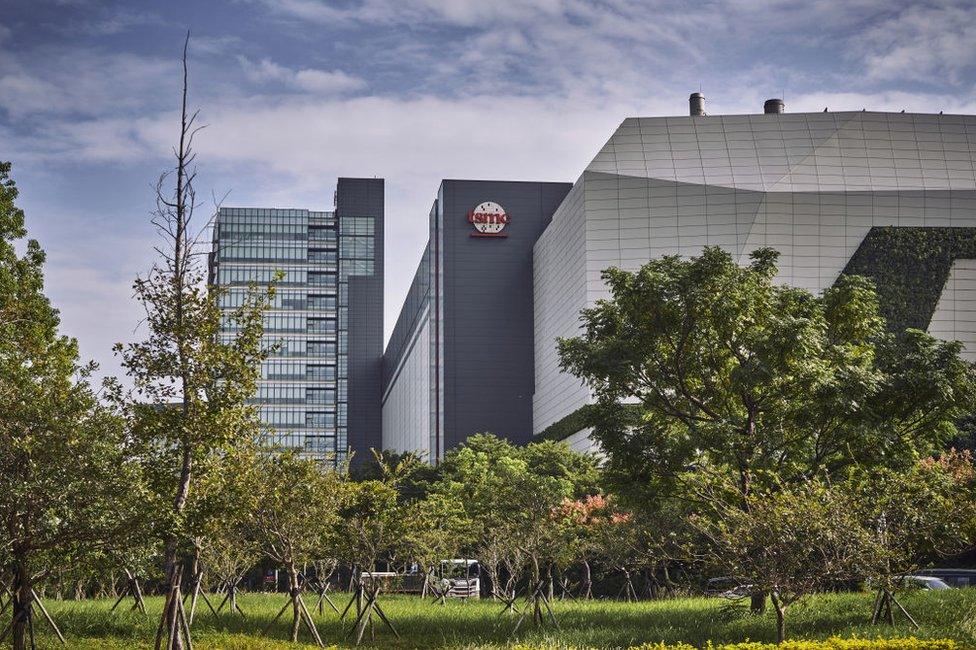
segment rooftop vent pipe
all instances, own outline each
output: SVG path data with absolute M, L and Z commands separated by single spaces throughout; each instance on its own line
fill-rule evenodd
M 775 113 L 784 113 L 785 105 L 783 99 L 773 98 L 771 99 L 767 99 L 764 104 L 764 113 L 768 114 Z
M 706 115 L 704 107 L 704 101 L 705 99 L 703 94 L 699 92 L 691 93 L 689 100 L 690 112 L 690 116 L 702 116 Z

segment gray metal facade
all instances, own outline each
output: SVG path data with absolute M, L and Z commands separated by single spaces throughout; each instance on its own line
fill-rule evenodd
M 384 446 L 402 451 L 410 449 L 426 452 L 432 461 L 476 432 L 491 432 L 521 444 L 531 438 L 534 340 L 532 283 L 533 245 L 572 186 L 568 183 L 444 180 L 430 218 L 430 240 L 384 357 Z M 478 237 L 467 215 L 486 200 L 502 206 L 510 219 L 503 231 L 505 237 Z M 395 403 L 406 401 L 418 406 L 400 413 L 395 412 Z M 410 365 L 420 369 L 419 374 L 404 374 Z M 428 429 L 424 433 L 412 430 L 418 426 Z
M 341 426 L 344 407 L 347 415 L 348 448 L 354 453 L 353 462 L 361 462 L 369 457 L 370 449 L 380 449 L 382 445 L 381 393 L 382 385 L 384 262 L 384 179 L 339 178 L 336 193 L 336 214 L 339 225 L 339 410 Z M 352 243 L 364 238 L 370 241 L 372 250 L 366 252 Z M 365 234 L 348 224 L 372 222 L 372 227 Z

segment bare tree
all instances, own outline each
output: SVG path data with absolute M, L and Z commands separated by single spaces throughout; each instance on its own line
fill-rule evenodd
M 174 148 L 175 170 L 162 174 L 156 185 L 156 209 L 151 220 L 162 240 L 155 248 L 158 258 L 146 277 L 134 281 L 135 296 L 145 309 L 149 334 L 145 341 L 115 348 L 134 381 L 138 403 L 132 406 L 134 434 L 144 442 L 146 463 L 152 468 L 150 506 L 155 514 L 155 533 L 162 543 L 165 574 L 166 597 L 154 647 L 179 648 L 189 645 L 190 631 L 182 603 L 182 583 L 187 555 L 193 552 L 193 542 L 206 528 L 207 519 L 220 515 L 221 500 L 208 498 L 205 490 L 190 491 L 195 476 L 204 476 L 226 450 L 254 439 L 260 430 L 255 408 L 247 403 L 255 391 L 259 366 L 266 353 L 261 347 L 262 315 L 274 291 L 249 291 L 243 305 L 231 313 L 223 313 L 218 302 L 223 290 L 206 286 L 205 268 L 200 262 L 199 242 L 209 223 L 194 231 L 193 217 L 196 204 L 193 140 L 203 127 L 197 124 L 198 112 L 188 113 L 188 32 L 182 55 L 182 87 L 179 144 Z M 234 336 L 221 336 L 222 323 L 231 323 Z M 166 188 L 171 180 L 175 182 L 171 192 Z

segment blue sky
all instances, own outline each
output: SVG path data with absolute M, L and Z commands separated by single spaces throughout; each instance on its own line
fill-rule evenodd
M 711 114 L 758 112 L 766 97 L 785 96 L 788 111 L 860 109 L 976 113 L 976 2 L 705 0 L 694 2 L 619 0 L 263 0 L 192 1 L 0 0 L 0 159 L 12 160 L 31 232 L 49 252 L 48 291 L 62 312 L 64 331 L 80 339 L 83 356 L 102 362 L 104 372 L 119 372 L 110 345 L 138 336 L 139 310 L 131 299 L 131 280 L 150 266 L 154 236 L 148 222 L 154 179 L 167 168 L 178 128 L 179 56 L 184 31 L 191 29 L 191 101 L 208 127 L 198 138 L 200 197 L 227 196 L 223 204 L 329 209 L 336 176 L 381 176 L 387 179 L 387 333 L 391 328 L 426 239 L 426 216 L 440 178 L 482 178 L 573 181 L 623 117 L 686 114 L 688 93 L 702 89 Z

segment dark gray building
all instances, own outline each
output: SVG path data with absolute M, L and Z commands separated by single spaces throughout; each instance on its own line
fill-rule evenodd
M 567 183 L 443 180 L 430 213 L 428 244 L 389 342 L 383 361 L 383 448 L 397 451 L 416 450 L 435 462 L 448 450 L 476 432 L 491 432 L 520 444 L 529 441 L 532 431 L 532 396 L 534 387 L 533 246 L 572 185 Z
M 268 284 L 279 270 L 282 274 L 275 300 L 265 317 L 265 344 L 279 346 L 274 356 L 263 363 L 255 400 L 270 438 L 276 443 L 314 457 L 343 461 L 352 450 L 359 459 L 367 457 L 369 448 L 381 446 L 380 406 L 383 330 L 383 286 L 384 180 L 339 178 L 333 211 L 311 211 L 303 209 L 221 208 L 216 218 L 210 274 L 212 283 L 228 288 L 220 302 L 227 315 L 222 336 L 232 337 L 235 325 L 229 313 L 242 303 L 249 283 Z

